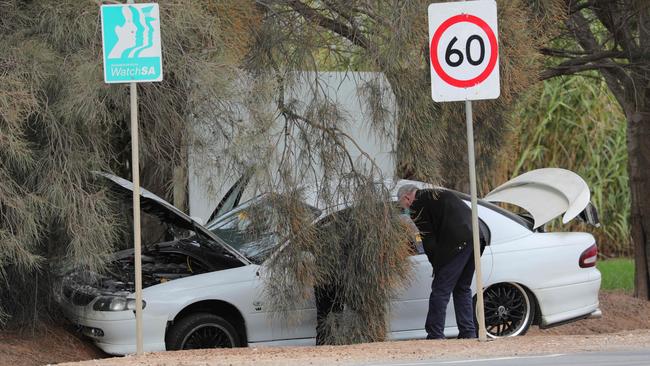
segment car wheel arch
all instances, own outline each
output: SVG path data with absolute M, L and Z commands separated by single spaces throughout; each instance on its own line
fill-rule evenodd
M 190 314 L 203 313 L 209 313 L 219 316 L 232 323 L 242 342 L 242 346 L 247 346 L 248 344 L 246 325 L 245 319 L 239 309 L 230 303 L 220 300 L 203 300 L 188 305 L 174 316 L 173 320 L 168 321 L 166 333 L 168 333 L 172 325 Z

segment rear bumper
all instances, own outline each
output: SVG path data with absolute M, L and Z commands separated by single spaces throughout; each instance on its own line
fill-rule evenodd
M 601 280 L 599 275 L 597 279 L 590 281 L 564 286 L 542 289 L 535 292 L 540 308 L 542 314 L 540 327 L 544 328 L 590 317 L 596 318 L 602 316 L 599 306 L 598 296 Z
M 559 322 L 551 323 L 553 324 L 539 325 L 540 329 L 546 329 L 555 327 L 581 320 L 586 319 L 597 319 L 602 318 L 602 313 L 600 309 L 598 308 L 593 312 L 589 314 L 583 315 L 573 318 L 567 319 Z

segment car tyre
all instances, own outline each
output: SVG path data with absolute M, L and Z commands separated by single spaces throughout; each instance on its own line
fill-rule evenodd
M 242 346 L 239 335 L 232 324 L 223 318 L 211 313 L 194 313 L 186 316 L 172 326 L 166 337 L 166 349 L 171 350 L 199 349 L 206 348 L 230 348 Z
M 535 313 L 535 301 L 528 291 L 518 284 L 514 283 L 499 283 L 490 286 L 484 290 L 484 303 L 486 332 L 488 337 L 495 338 L 524 335 L 528 330 L 534 319 Z

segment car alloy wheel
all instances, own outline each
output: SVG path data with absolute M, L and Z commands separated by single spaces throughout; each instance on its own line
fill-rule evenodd
M 486 330 L 489 337 L 496 338 L 521 335 L 525 334 L 532 323 L 534 316 L 534 302 L 526 290 L 519 285 L 514 283 L 500 283 L 491 286 L 484 290 L 484 306 Z
M 194 313 L 183 318 L 177 323 L 172 326 L 166 338 L 167 350 L 217 348 L 229 348 L 241 346 L 239 336 L 234 327 L 226 319 L 210 313 Z
M 214 323 L 209 323 L 205 324 L 201 324 L 190 330 L 190 331 L 182 341 L 181 349 L 191 349 L 214 348 L 232 348 L 234 345 L 234 341 L 229 333 L 221 325 Z

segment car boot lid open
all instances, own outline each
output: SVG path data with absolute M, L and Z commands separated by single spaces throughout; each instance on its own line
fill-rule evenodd
M 501 202 L 513 204 L 526 210 L 533 216 L 535 229 L 541 226 L 563 213 L 562 222 L 567 223 L 576 217 L 580 218 L 593 225 L 598 226 L 598 220 L 595 209 L 590 203 L 590 193 L 589 188 L 585 181 L 577 174 L 568 170 L 559 168 L 544 168 L 527 172 L 512 179 L 496 188 L 487 194 L 484 199 L 491 202 Z

